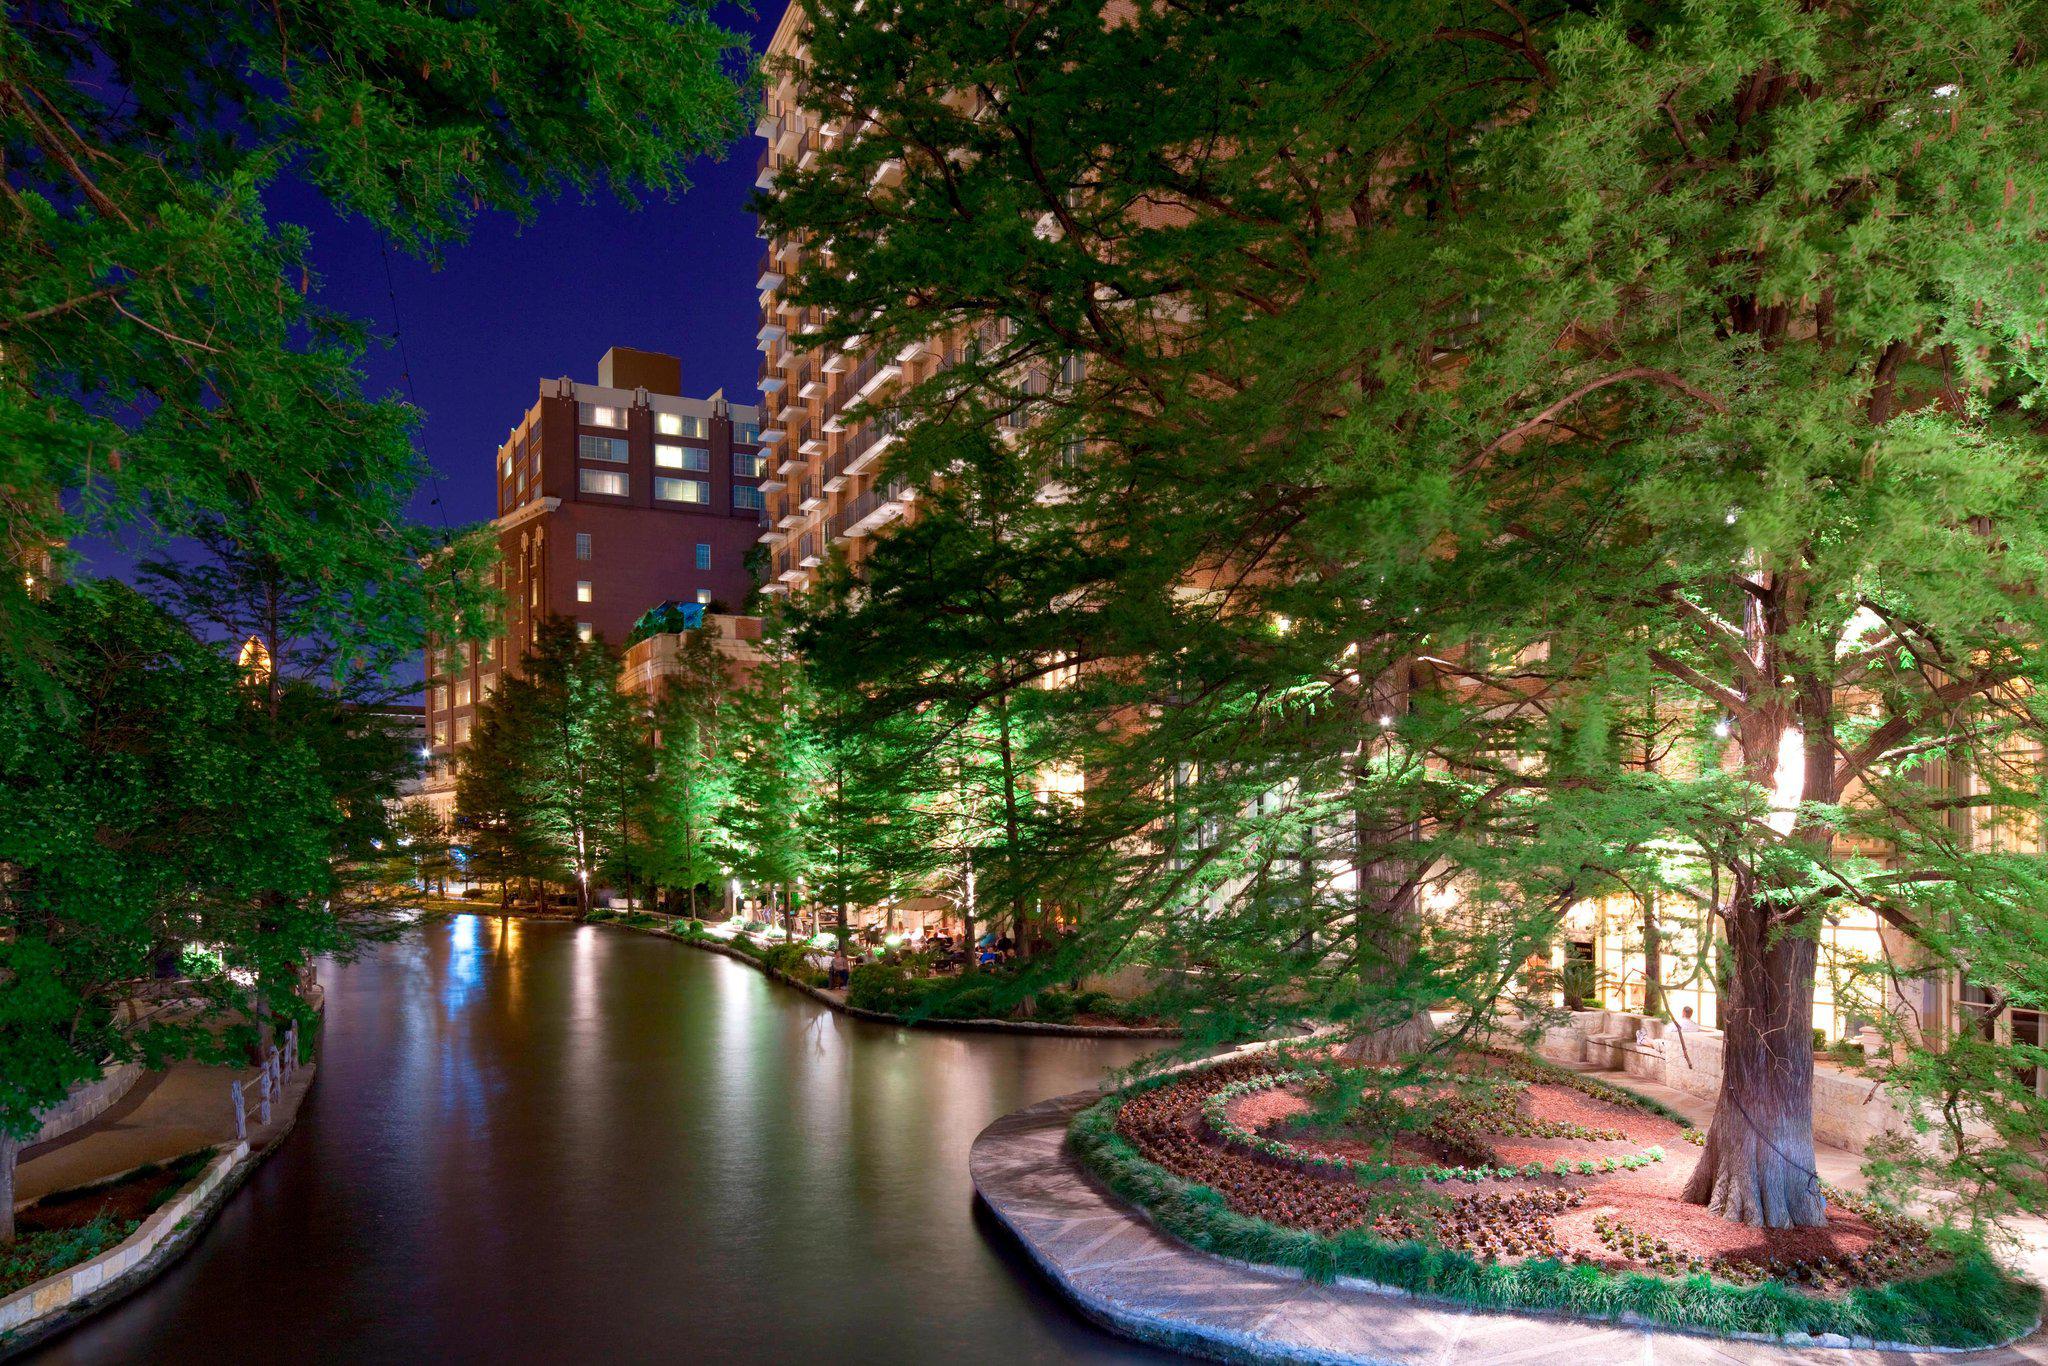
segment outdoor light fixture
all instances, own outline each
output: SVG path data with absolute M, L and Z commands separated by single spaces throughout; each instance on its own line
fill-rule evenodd
M 1716 720 L 1713 730 L 1717 738 L 1725 739 L 1729 737 L 1731 730 L 1730 724 L 1726 718 Z
M 1379 718 L 1379 724 L 1381 728 L 1388 728 L 1392 726 L 1394 719 L 1391 714 L 1382 714 Z

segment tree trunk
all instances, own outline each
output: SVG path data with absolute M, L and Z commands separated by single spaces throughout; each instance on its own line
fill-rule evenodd
M 1770 936 L 1771 901 L 1760 897 L 1746 872 L 1738 872 L 1727 922 L 1733 965 L 1728 994 L 1720 1006 L 1724 1038 L 1723 1076 L 1715 1115 L 1704 1150 L 1682 1197 L 1724 1219 L 1759 1227 L 1817 1227 L 1826 1224 L 1827 1209 L 1816 1168 L 1812 1130 L 1812 1005 L 1817 944 L 1795 926 Z
M 11 1245 L 16 1237 L 14 1212 L 15 1196 L 15 1172 L 19 1143 L 12 1137 L 0 1131 L 0 1247 Z
M 1657 916 L 1657 903 L 1655 890 L 1644 893 L 1643 902 L 1644 965 L 1644 1015 L 1660 1018 L 1665 1012 L 1661 982 L 1661 939 Z
M 1395 851 L 1420 835 L 1413 821 L 1396 818 L 1390 825 L 1362 799 L 1352 809 L 1352 863 L 1356 880 L 1354 924 L 1365 972 L 1393 980 L 1406 967 L 1412 955 L 1419 916 L 1416 860 Z M 1408 1017 L 1377 1028 L 1349 1041 L 1341 1052 L 1348 1061 L 1386 1063 L 1425 1049 L 1435 1030 L 1427 1009 L 1418 1006 Z M 1392 722 L 1409 710 L 1413 682 L 1404 664 L 1375 680 L 1368 700 L 1376 745 L 1393 746 Z M 1354 782 L 1355 790 L 1364 788 L 1363 773 Z

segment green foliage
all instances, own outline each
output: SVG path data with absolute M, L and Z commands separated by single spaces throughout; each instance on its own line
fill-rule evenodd
M 888 474 L 944 480 L 803 625 L 816 670 L 859 679 L 877 717 L 905 716 L 968 752 L 951 805 L 990 900 L 1023 922 L 1038 901 L 1085 909 L 1074 954 L 1166 973 L 1198 1042 L 1325 1020 L 1368 1036 L 1437 1008 L 1471 1029 L 1550 1006 L 1534 975 L 1573 903 L 1629 894 L 1699 916 L 1739 993 L 1777 1003 L 1777 1016 L 1730 1015 L 1731 1076 L 1760 1103 L 1809 1084 L 1811 1055 L 1766 1044 L 1807 1035 L 1822 927 L 1849 916 L 1882 922 L 1915 972 L 1968 977 L 1991 996 L 1986 1059 L 1899 1067 L 1889 1080 L 1941 1141 L 1920 1174 L 1963 1195 L 1955 1210 L 2048 1202 L 2039 1167 L 1988 1156 L 2035 1142 L 2048 1106 L 2014 1079 L 2041 1059 L 1995 1021 L 2048 999 L 2048 867 L 2038 851 L 2048 676 L 2048 448 L 2038 421 L 2048 309 L 2041 2 L 1710 3 L 1645 10 L 1366 3 L 1034 9 L 999 27 L 957 0 L 876 14 L 851 0 L 813 0 L 808 45 L 810 112 L 863 130 L 780 177 L 762 208 L 773 232 L 832 241 L 791 283 L 827 319 L 813 345 L 930 346 L 948 360 L 930 380 L 852 415 L 900 424 Z M 1016 773 L 1081 755 L 1090 783 L 1080 819 L 1026 821 Z M 1100 665 L 1035 717 L 1030 679 L 1066 658 Z M 1804 764 L 1796 791 L 1777 792 L 1787 733 Z
M 6 656 L 0 683 L 0 861 L 10 872 L 0 896 L 0 975 L 8 980 L 0 1000 L 0 1127 L 18 1136 L 33 1129 L 33 1113 L 111 1059 L 231 1055 L 251 1039 L 251 1011 L 298 1018 L 300 974 L 313 955 L 344 950 L 375 925 L 361 918 L 377 909 L 354 896 L 348 870 L 382 828 L 379 796 L 392 791 L 405 762 L 398 741 L 317 688 L 287 686 L 274 713 L 221 655 L 132 590 L 107 582 L 63 587 L 29 608 L 57 666 L 22 677 L 20 656 Z M 200 1003 L 197 1011 L 132 1025 L 123 1007 L 167 962 L 187 972 L 180 993 Z
M 104 1215 L 72 1228 L 34 1232 L 22 1236 L 0 1250 L 0 1296 L 5 1296 L 111 1250 L 136 1230 L 140 1222 Z
M 464 752 L 457 787 L 457 819 L 475 838 L 471 855 L 485 875 L 546 879 L 560 871 L 574 884 L 585 912 L 595 886 L 612 877 L 629 885 L 647 863 L 642 833 L 654 783 L 654 753 L 648 720 L 637 699 L 617 689 L 618 655 L 601 641 L 579 641 L 571 623 L 550 617 L 520 667 L 478 709 L 471 745 Z

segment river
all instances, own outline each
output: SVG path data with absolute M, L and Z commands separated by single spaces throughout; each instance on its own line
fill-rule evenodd
M 232 1200 L 195 1249 L 151 1286 L 33 1356 L 37 1362 L 634 1362 L 642 1361 L 913 1362 L 1167 1361 L 1097 1330 L 1061 1303 L 973 1198 L 965 1163 L 971 1139 L 992 1118 L 1033 1101 L 1088 1086 L 1147 1051 L 1143 1042 L 905 1030 L 846 1018 L 723 957 L 622 930 L 467 916 L 434 921 L 352 963 L 325 966 L 328 1012 L 320 1074 L 293 1133 Z

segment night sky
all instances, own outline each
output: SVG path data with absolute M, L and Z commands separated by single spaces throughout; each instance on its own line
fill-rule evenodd
M 381 251 L 378 236 L 359 223 L 337 219 L 312 193 L 284 185 L 272 199 L 278 215 L 309 227 L 319 301 L 359 319 L 386 340 L 397 331 L 412 375 L 409 395 L 399 346 L 379 344 L 366 359 L 369 394 L 410 397 L 423 412 L 416 440 L 441 477 L 424 488 L 413 509 L 422 521 L 458 525 L 495 516 L 492 454 L 536 395 L 538 380 L 563 376 L 594 383 L 598 358 L 614 344 L 680 355 L 685 392 L 702 397 L 721 387 L 734 402 L 756 403 L 758 300 L 753 287 L 762 247 L 747 209 L 760 142 L 748 135 L 720 162 L 700 161 L 690 171 L 693 188 L 669 201 L 651 197 L 635 212 L 607 198 L 550 202 L 523 229 L 506 215 L 481 219 L 470 242 L 450 249 L 438 271 L 395 250 Z M 781 0 L 764 0 L 759 15 L 726 12 L 721 21 L 752 34 L 762 50 L 782 9 Z

